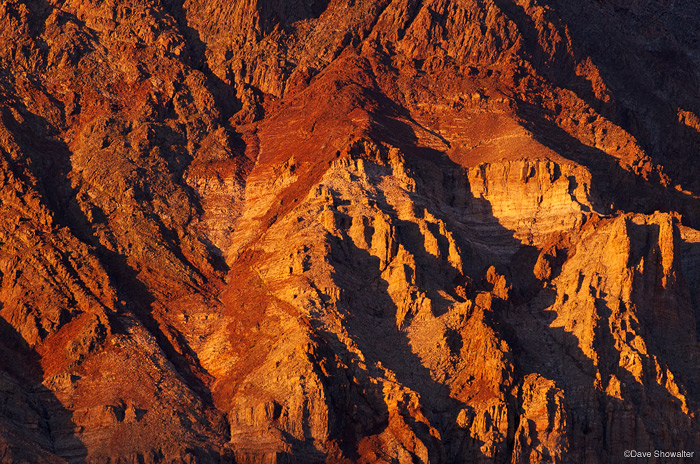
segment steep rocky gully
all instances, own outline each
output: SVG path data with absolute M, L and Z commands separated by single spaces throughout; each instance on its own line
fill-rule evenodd
M 315 463 L 621 463 L 625 450 L 700 451 L 700 10 L 693 0 L 183 0 L 7 0 L 0 2 L 0 450 L 1 462 L 54 463 Z

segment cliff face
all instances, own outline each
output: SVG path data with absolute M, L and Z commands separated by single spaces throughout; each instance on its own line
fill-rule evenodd
M 368 462 L 599 463 L 620 461 L 626 449 L 700 451 L 700 164 L 695 156 L 700 145 L 700 8 L 693 1 L 425 0 L 175 1 L 10 0 L 0 4 L 0 387 L 0 452 L 3 462 Z

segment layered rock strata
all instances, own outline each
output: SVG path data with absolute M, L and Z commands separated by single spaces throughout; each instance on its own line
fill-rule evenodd
M 10 0 L 0 5 L 0 312 L 0 455 L 3 462 L 451 463 L 618 462 L 626 449 L 700 451 L 700 286 L 699 119 L 697 37 L 700 8 L 690 1 L 635 1 L 447 0 L 173 1 Z

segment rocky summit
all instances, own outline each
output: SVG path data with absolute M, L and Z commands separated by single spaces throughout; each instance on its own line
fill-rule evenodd
M 693 0 L 104 0 L 2 0 L 0 4 L 0 457 L 2 463 L 339 463 L 617 463 L 630 456 L 700 455 L 700 5 Z

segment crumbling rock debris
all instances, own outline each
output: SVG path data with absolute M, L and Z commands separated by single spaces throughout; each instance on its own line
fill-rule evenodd
M 393 0 L 94 1 L 10 0 L 0 3 L 0 443 L 1 462 L 378 463 L 603 463 L 620 461 L 625 450 L 700 450 L 700 190 L 699 7 L 693 1 Z

